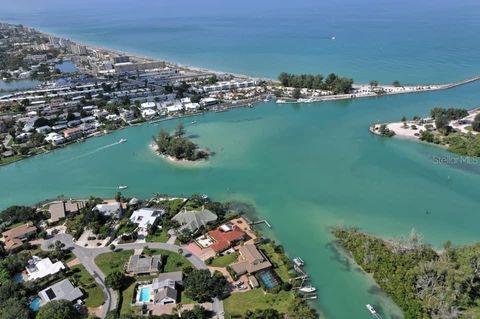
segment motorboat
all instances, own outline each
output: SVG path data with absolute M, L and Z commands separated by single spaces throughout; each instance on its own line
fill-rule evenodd
M 117 189 L 124 190 L 122 189 L 126 189 L 129 187 L 125 185 L 121 185 L 117 187 L 119 188 Z
M 367 303 L 366 307 L 370 312 L 372 315 L 376 315 L 377 313 L 377 312 L 372 305 L 368 304 Z
M 307 286 L 299 288 L 299 292 L 307 294 L 311 294 L 316 292 L 317 289 L 315 287 L 311 286 Z
M 294 266 L 301 267 L 305 265 L 305 262 L 299 257 L 295 257 L 294 259 L 293 257 L 293 263 L 296 265 Z
M 124 143 L 128 140 L 123 138 L 119 140 L 119 143 Z

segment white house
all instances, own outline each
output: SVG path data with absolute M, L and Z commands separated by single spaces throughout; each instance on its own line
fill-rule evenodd
M 162 216 L 166 213 L 164 209 L 154 208 L 142 208 L 134 211 L 129 220 L 133 223 L 138 224 L 139 227 L 145 229 L 150 225 L 154 224 L 157 218 Z
M 154 102 L 143 102 L 145 103 L 141 103 L 141 108 L 144 109 L 149 109 L 156 108 L 156 103 Z
M 52 275 L 66 268 L 63 263 L 59 261 L 54 263 L 48 258 L 43 259 L 34 255 L 28 262 L 28 265 L 26 266 L 26 270 L 28 274 L 27 280 L 31 280 L 40 279 L 50 275 Z
M 197 110 L 200 106 L 200 104 L 198 103 L 188 103 L 184 105 L 184 106 L 187 111 L 193 111 Z
M 120 215 L 121 211 L 121 204 L 118 202 L 110 202 L 108 203 L 97 204 L 93 210 L 96 210 L 102 214 L 106 216 L 112 216 L 117 217 Z
M 153 109 L 143 109 L 141 112 L 143 118 L 147 118 L 145 119 L 151 118 L 157 115 L 157 112 Z
M 54 145 L 58 145 L 63 143 L 65 142 L 65 138 L 57 133 L 53 132 L 51 133 L 50 133 L 45 137 L 45 141 Z

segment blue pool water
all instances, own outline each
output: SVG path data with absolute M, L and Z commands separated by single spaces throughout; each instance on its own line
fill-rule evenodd
M 266 288 L 270 289 L 276 287 L 279 283 L 275 275 L 272 271 L 268 270 L 259 273 L 260 280 L 261 280 Z
M 41 303 L 41 299 L 37 297 L 38 298 L 33 299 L 29 306 L 31 310 L 35 312 L 39 310 L 40 308 Z
M 143 302 L 149 302 L 150 300 L 150 289 L 149 287 L 145 287 L 140 289 L 140 301 Z
M 14 275 L 13 278 L 14 282 L 19 283 L 24 281 L 22 273 L 18 273 Z

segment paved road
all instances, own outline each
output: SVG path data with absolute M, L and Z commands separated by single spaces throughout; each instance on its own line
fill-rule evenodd
M 105 304 L 102 310 L 99 314 L 100 318 L 104 318 L 109 311 L 115 309 L 117 305 L 117 296 L 115 290 L 106 287 L 104 280 L 105 276 L 98 266 L 93 262 L 98 255 L 112 251 L 106 247 L 83 247 L 75 244 L 71 235 L 65 234 L 58 234 L 53 237 L 43 242 L 42 247 L 43 250 L 48 250 L 49 245 L 56 241 L 60 241 L 65 244 L 65 248 L 71 250 L 74 255 L 78 258 L 80 262 L 95 279 L 102 289 L 105 296 Z M 177 252 L 181 247 L 175 244 L 161 243 L 128 243 L 115 245 L 117 249 L 130 250 L 141 249 L 147 246 L 154 249 L 161 249 L 173 252 Z M 184 256 L 198 269 L 208 269 L 204 262 L 198 257 L 182 247 Z M 216 297 L 213 301 L 213 309 L 216 315 L 215 318 L 224 319 L 224 313 L 223 302 Z

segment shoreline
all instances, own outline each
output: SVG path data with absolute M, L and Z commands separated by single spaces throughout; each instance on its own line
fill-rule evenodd
M 193 167 L 198 166 L 202 164 L 206 164 L 208 161 L 208 159 L 203 159 L 195 161 L 192 161 L 184 159 L 178 159 L 174 157 L 164 154 L 163 154 L 158 151 L 158 147 L 153 142 L 149 144 L 149 148 L 158 156 L 167 162 L 171 164 L 172 164 L 184 167 Z

